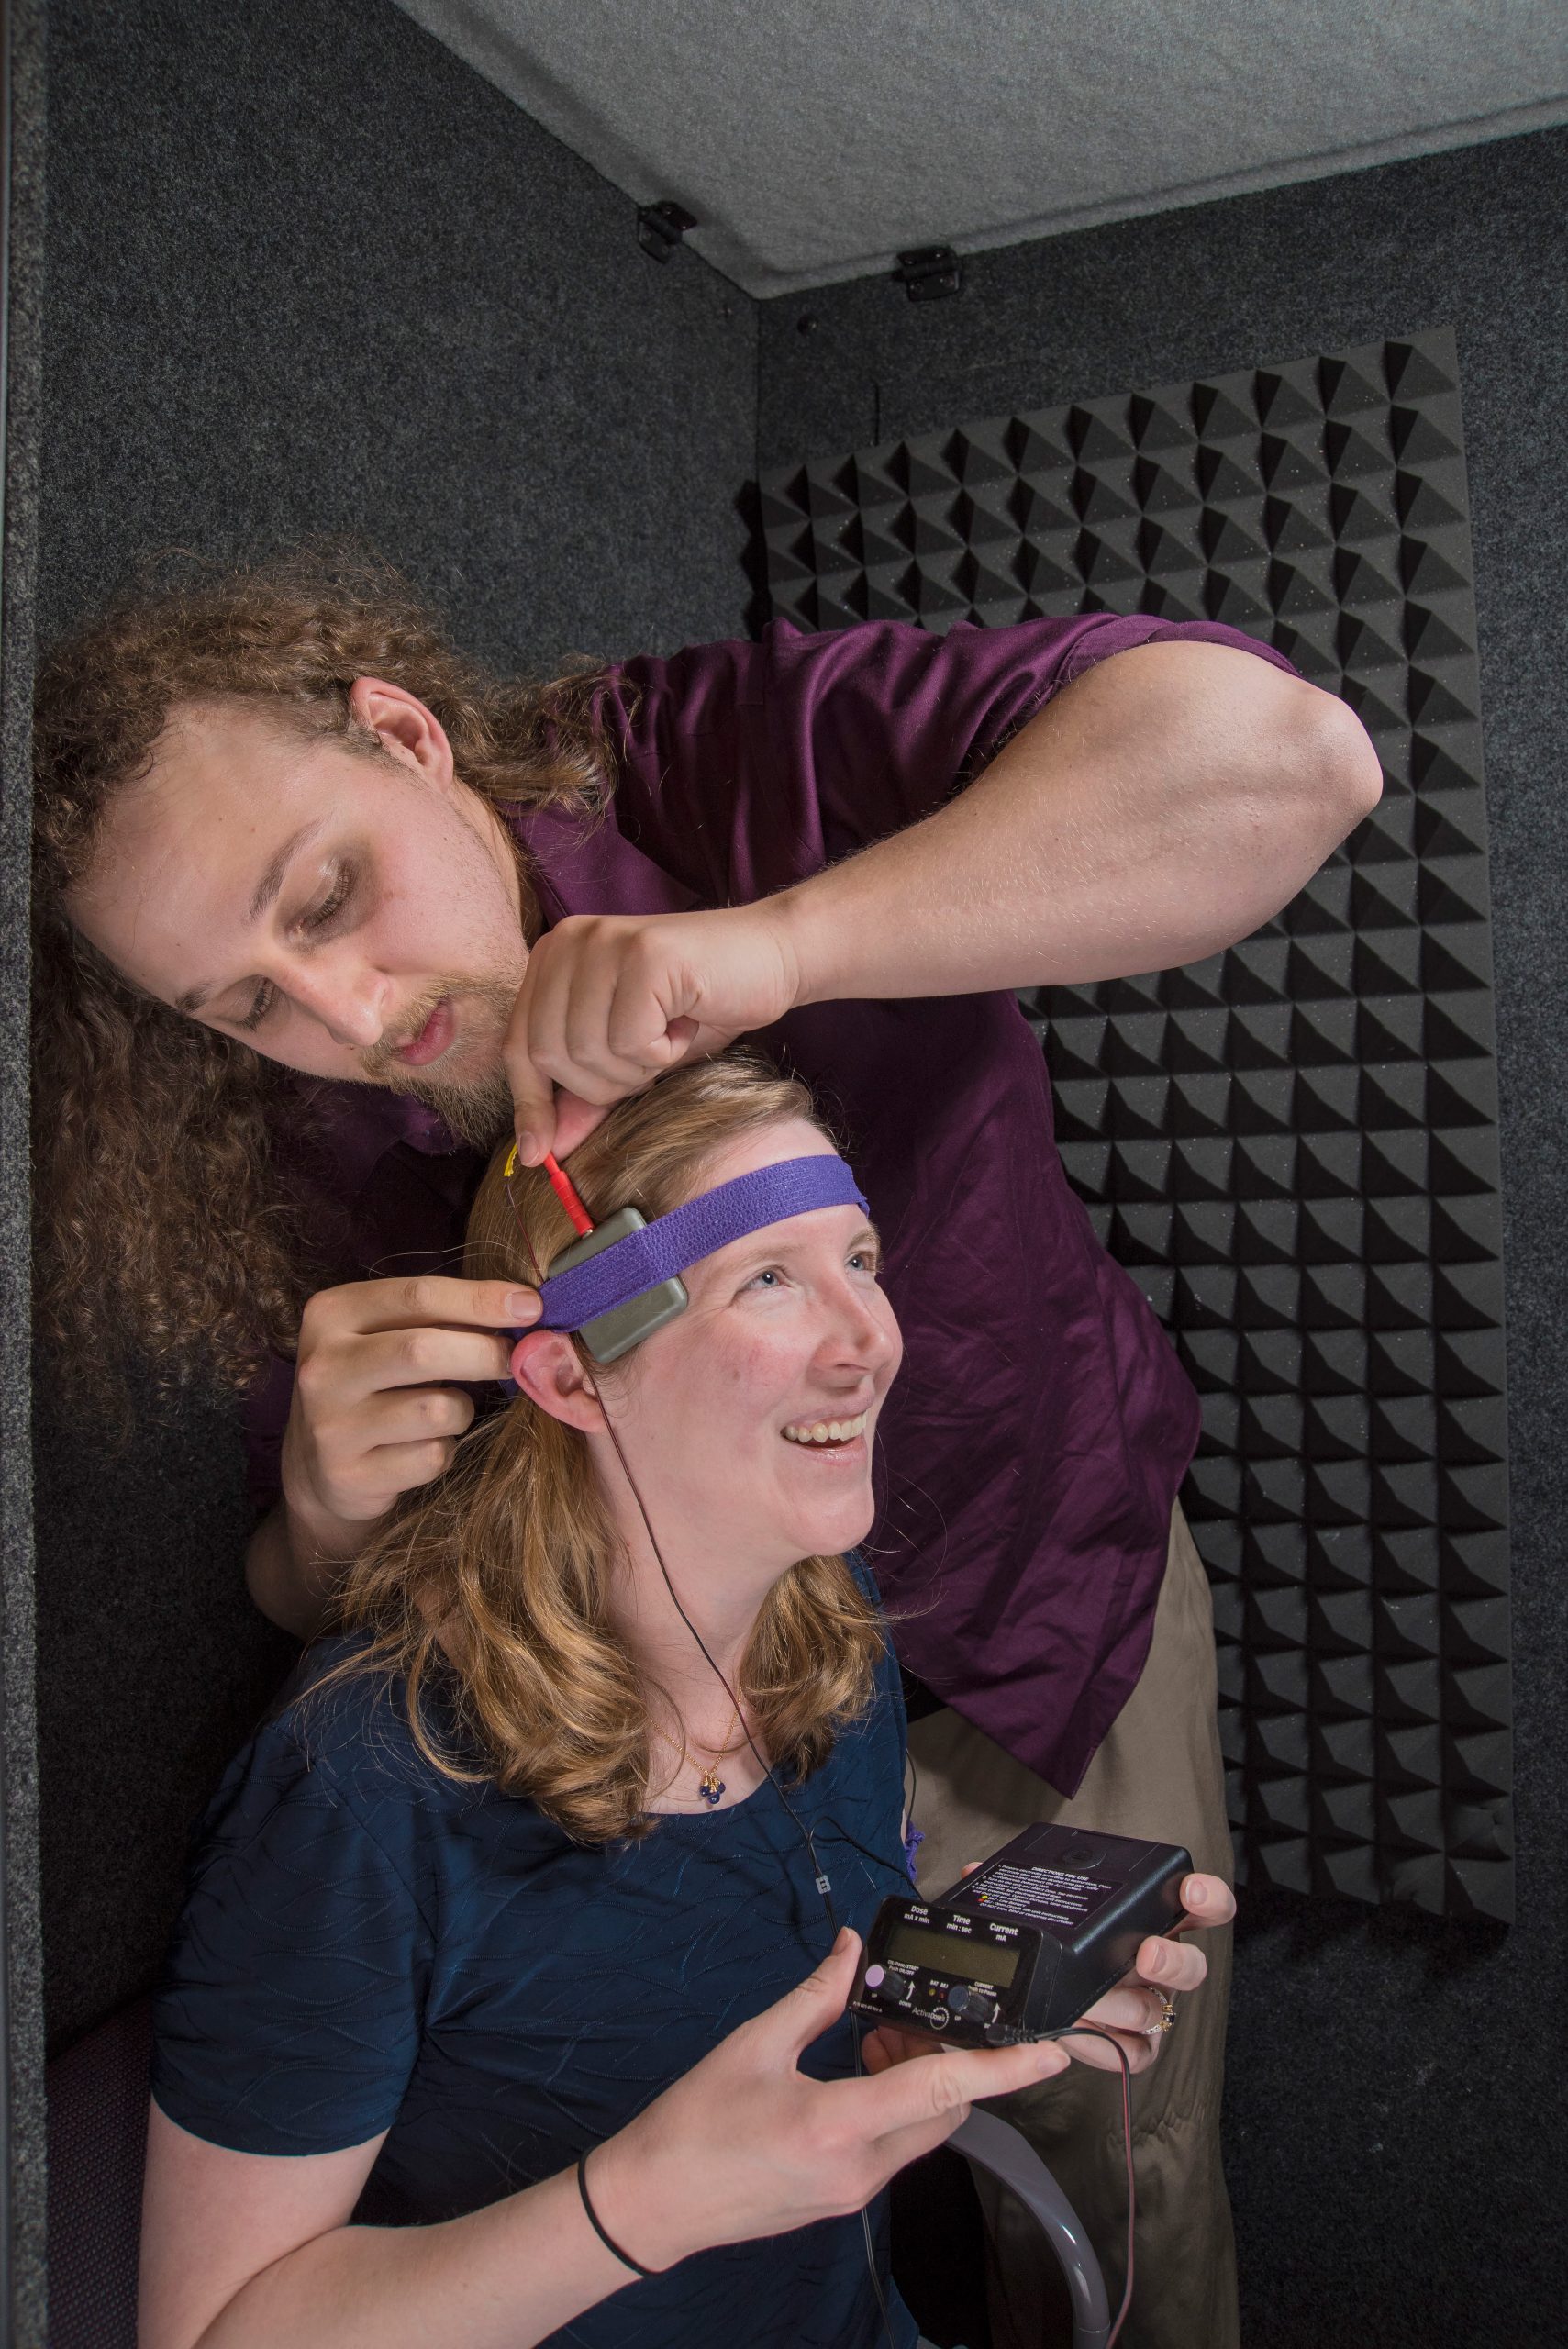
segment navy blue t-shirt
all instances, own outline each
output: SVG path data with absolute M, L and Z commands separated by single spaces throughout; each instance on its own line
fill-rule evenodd
M 352 1643 L 339 1639 L 313 1652 L 295 1691 L 230 1765 L 203 1821 L 187 1900 L 157 2003 L 153 2095 L 165 2115 L 201 2139 L 254 2154 L 314 2154 L 354 2145 L 387 2130 L 357 2216 L 375 2223 L 422 2223 L 462 2214 L 561 2170 L 624 2124 L 733 2029 L 795 1986 L 824 1955 L 832 1937 L 808 1856 L 773 1785 L 711 1814 L 662 1816 L 642 1841 L 591 1849 L 575 1843 L 525 1799 L 444 1778 L 421 1759 L 407 1730 L 402 1681 L 360 1675 L 323 1691 L 315 1686 Z M 550 2337 L 592 2349 L 877 2349 L 883 2338 L 858 2215 L 697 2254 L 660 2277 L 637 2281 Z M 864 1933 L 882 1895 L 908 1886 L 900 1861 L 905 1724 L 895 1667 L 884 1657 L 873 1706 L 789 1799 L 812 1829 L 840 1919 Z M 841 2021 L 801 2059 L 820 2078 L 853 2071 L 849 2023 Z M 899 2349 L 911 2349 L 917 2328 L 886 2281 L 885 2210 L 876 2205 L 873 2230 Z

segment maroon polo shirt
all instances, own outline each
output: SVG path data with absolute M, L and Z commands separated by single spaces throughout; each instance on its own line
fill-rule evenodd
M 1055 1150 L 1049 1084 L 1040 1047 L 1009 993 L 834 1003 L 793 1011 L 758 1041 L 806 1081 L 844 1141 L 885 1243 L 885 1283 L 906 1338 L 905 1364 L 881 1416 L 877 1522 L 868 1545 L 903 1661 L 936 1693 L 1068 1796 L 1139 1677 L 1148 1649 L 1174 1497 L 1198 1434 L 1198 1402 L 1142 1294 L 1098 1245 Z M 891 622 L 808 637 L 776 622 L 759 643 L 726 642 L 627 662 L 610 676 L 604 712 L 619 757 L 609 818 L 596 828 L 549 810 L 517 819 L 547 926 L 576 912 L 659 913 L 751 902 L 927 816 L 964 785 L 1050 696 L 1099 660 L 1149 641 L 1184 640 L 1235 645 L 1288 668 L 1280 657 L 1226 627 L 1093 615 L 987 630 L 961 626 L 942 639 Z M 348 1219 L 349 1275 L 455 1267 L 480 1162 L 418 1105 L 364 1086 L 314 1087 L 328 1116 L 329 1184 Z M 293 1372 L 280 1362 L 246 1407 L 257 1499 L 271 1499 Z

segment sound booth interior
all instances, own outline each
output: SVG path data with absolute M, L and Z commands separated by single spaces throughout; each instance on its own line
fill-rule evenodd
M 28 715 L 35 652 L 164 548 L 239 557 L 310 539 L 354 540 L 398 563 L 470 650 L 504 670 L 885 617 L 936 629 L 1095 609 L 1231 619 L 1358 707 L 1385 762 L 1383 806 L 1275 923 L 1192 970 L 1025 997 L 1051 1071 L 1063 1157 L 1103 1238 L 1149 1293 L 1204 1400 L 1204 1438 L 1184 1496 L 1214 1586 L 1240 1913 L 1224 2123 L 1246 2337 L 1280 2349 L 1557 2338 L 1568 2267 L 1547 2199 L 1568 2141 L 1550 2048 L 1564 1977 L 1564 1327 L 1563 1153 L 1568 593 L 1568 53 L 1551 11 L 1420 7 L 1373 28 L 1350 9 L 1081 12 L 911 8 L 623 9 L 454 0 L 15 0 L 6 14 L 3 741 L 5 941 L 4 1991 L 7 2338 L 127 2343 L 147 2008 L 203 1800 L 295 1656 L 246 1597 L 244 1465 L 228 1407 L 139 1391 L 128 1440 L 95 1426 L 28 1325 Z M 917 2228 L 953 2299 L 945 2339 L 980 2341 L 975 2228 L 936 2189 Z

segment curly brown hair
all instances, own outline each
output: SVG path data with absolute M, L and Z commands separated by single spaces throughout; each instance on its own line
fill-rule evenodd
M 304 1300 L 321 1275 L 279 1142 L 282 1117 L 299 1118 L 299 1092 L 283 1069 L 132 988 L 68 921 L 64 895 L 88 871 L 110 800 L 145 777 L 170 715 L 197 701 L 263 702 L 280 722 L 375 757 L 385 753 L 350 711 L 350 688 L 364 674 L 399 685 L 426 703 L 447 731 L 460 778 L 487 800 L 517 807 L 565 803 L 596 815 L 612 789 L 611 760 L 595 713 L 598 668 L 584 664 L 547 684 L 499 679 L 456 651 L 403 578 L 372 555 L 310 548 L 241 570 L 183 562 L 184 576 L 148 580 L 55 646 L 39 669 L 35 720 L 33 1040 L 35 1190 L 39 1219 L 39 1322 L 80 1380 L 110 1399 L 131 1363 L 161 1386 L 248 1383 L 269 1351 L 292 1352 Z
M 341 1622 L 372 1633 L 371 1642 L 317 1686 L 368 1670 L 400 1675 L 412 1734 L 427 1759 L 448 1776 L 491 1782 L 530 1799 L 580 1842 L 597 1842 L 645 1833 L 651 1756 L 649 1699 L 636 1659 L 615 1628 L 609 1599 L 623 1551 L 584 1437 L 521 1396 L 467 1435 L 444 1476 L 409 1495 L 350 1569 L 339 1603 Z M 652 1219 L 702 1189 L 705 1168 L 727 1141 L 795 1117 L 818 1121 L 806 1089 L 742 1048 L 679 1068 L 617 1108 L 572 1157 L 572 1179 L 595 1219 L 629 1204 Z M 838 1729 L 869 1703 L 884 1640 L 876 1614 L 840 1556 L 799 1560 L 768 1594 L 742 1661 L 738 1689 L 773 1763 L 803 1776 L 825 1762 Z M 518 1168 L 509 1204 L 502 1176 L 503 1149 L 489 1167 L 470 1218 L 465 1269 L 471 1277 L 530 1282 L 574 1234 L 542 1169 Z M 466 1753 L 433 1734 L 423 1692 L 433 1684 L 454 1698 Z M 590 1366 L 602 1393 L 642 1372 L 637 1353 L 611 1372 Z

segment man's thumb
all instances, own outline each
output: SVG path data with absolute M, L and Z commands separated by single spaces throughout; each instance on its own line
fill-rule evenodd
M 540 1163 L 546 1152 L 553 1148 L 556 1137 L 555 1093 L 553 1085 L 536 1073 L 529 1063 L 525 1062 L 510 1069 L 515 1108 L 514 1121 L 519 1153 L 526 1164 Z

